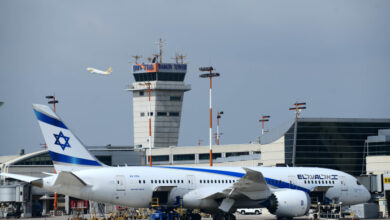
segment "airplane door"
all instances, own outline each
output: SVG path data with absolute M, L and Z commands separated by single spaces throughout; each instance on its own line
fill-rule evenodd
M 195 189 L 195 176 L 193 175 L 187 175 L 187 179 L 188 189 Z
M 345 176 L 340 176 L 341 194 L 340 192 L 341 195 L 342 196 L 340 196 L 342 200 L 347 201 L 345 200 L 349 200 L 348 195 L 348 186 L 347 188 L 346 180 Z
M 125 176 L 123 175 L 117 175 L 115 178 L 115 185 L 116 183 L 115 190 L 115 200 L 120 200 L 124 198 L 126 194 L 125 190 L 126 186 Z
M 296 177 L 293 175 L 289 175 L 291 176 L 288 176 L 289 181 L 290 189 L 296 189 Z

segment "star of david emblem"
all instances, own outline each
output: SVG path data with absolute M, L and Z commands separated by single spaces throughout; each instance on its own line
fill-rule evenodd
M 70 144 L 68 143 L 69 139 L 69 137 L 64 136 L 61 130 L 59 134 L 53 134 L 55 138 L 56 139 L 55 144 L 60 146 L 64 151 L 66 147 L 67 147 L 71 148 Z

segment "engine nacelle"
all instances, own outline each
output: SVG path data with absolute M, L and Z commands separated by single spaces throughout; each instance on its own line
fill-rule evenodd
M 269 206 L 268 208 L 269 212 L 279 217 L 293 217 L 302 216 L 306 214 L 309 210 L 311 203 L 310 198 L 308 194 L 302 191 L 298 190 L 294 190 L 290 189 L 292 190 L 287 190 L 277 191 L 272 194 L 269 199 Z
M 214 209 L 218 208 L 219 205 L 218 204 L 214 199 L 201 199 L 204 198 L 204 193 L 207 193 L 209 189 L 207 188 L 200 188 L 202 189 L 193 190 L 189 192 L 183 196 L 183 207 L 187 208 L 198 209 Z

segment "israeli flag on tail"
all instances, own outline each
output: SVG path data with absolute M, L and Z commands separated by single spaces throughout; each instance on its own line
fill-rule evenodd
M 67 127 L 58 116 L 54 113 L 52 109 L 44 105 L 34 104 L 33 106 L 34 112 L 38 120 L 41 129 L 53 163 L 57 172 L 64 171 L 73 171 L 92 168 L 96 168 L 105 166 L 92 155 L 90 153 L 79 140 Z

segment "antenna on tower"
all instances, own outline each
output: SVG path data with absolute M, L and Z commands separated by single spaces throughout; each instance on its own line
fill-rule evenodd
M 142 58 L 142 56 L 138 55 L 133 55 L 135 56 L 131 56 L 135 59 L 135 63 L 138 64 L 138 59 Z
M 184 59 L 186 56 L 187 55 L 179 54 L 177 55 L 180 60 L 181 60 L 181 64 L 184 64 Z
M 159 53 L 160 63 L 162 63 L 162 54 L 163 52 L 162 51 L 163 45 L 166 45 L 166 43 L 161 37 L 158 42 L 157 42 L 159 46 Z
M 178 55 L 176 52 L 175 57 L 171 58 L 171 59 L 175 60 L 176 64 L 180 63 L 178 62 L 179 60 L 179 53 Z

